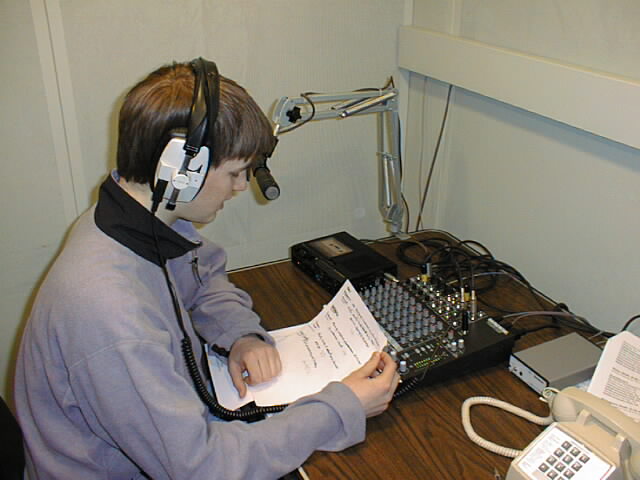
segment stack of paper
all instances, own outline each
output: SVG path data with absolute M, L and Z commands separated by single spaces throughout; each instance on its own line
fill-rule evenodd
M 599 361 L 588 389 L 588 392 L 607 401 L 637 421 L 640 421 L 640 338 L 628 331 L 624 331 L 609 339 Z
M 313 320 L 305 324 L 269 332 L 275 339 L 275 345 L 280 355 L 283 367 L 281 374 L 271 381 L 255 386 L 249 386 L 247 396 L 240 398 L 231 380 L 227 367 L 226 359 L 215 354 L 209 355 L 209 364 L 218 402 L 227 409 L 234 410 L 252 401 L 259 406 L 277 405 L 290 403 L 303 396 L 315 393 L 332 381 L 339 381 L 366 362 L 375 351 L 380 351 L 386 344 L 387 340 L 383 331 L 372 315 L 351 283 L 347 281 L 334 297 Z

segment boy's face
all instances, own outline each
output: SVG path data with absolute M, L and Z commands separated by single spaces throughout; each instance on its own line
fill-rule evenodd
M 221 165 L 209 171 L 202 189 L 192 202 L 181 205 L 179 216 L 183 219 L 198 223 L 209 223 L 213 221 L 218 211 L 222 209 L 225 202 L 233 197 L 234 193 L 246 190 L 248 185 L 247 171 L 251 165 L 251 159 L 233 159 L 224 161 Z

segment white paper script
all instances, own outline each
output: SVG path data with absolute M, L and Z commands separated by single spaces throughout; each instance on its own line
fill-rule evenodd
M 271 381 L 255 386 L 249 386 L 246 397 L 240 398 L 232 383 L 227 369 L 226 360 L 214 354 L 209 355 L 209 364 L 218 401 L 226 408 L 234 410 L 251 401 L 260 406 L 274 405 L 290 403 L 303 396 L 315 393 L 332 381 L 339 381 L 366 362 L 375 351 L 380 351 L 386 344 L 386 338 L 382 330 L 351 283 L 347 281 L 334 297 L 315 318 L 308 323 L 270 332 L 275 340 L 275 345 L 280 355 L 283 367 L 280 375 Z
M 589 387 L 588 392 L 593 394 L 607 401 L 637 421 L 640 421 L 640 338 L 628 331 L 624 331 L 609 339 L 600 358 Z

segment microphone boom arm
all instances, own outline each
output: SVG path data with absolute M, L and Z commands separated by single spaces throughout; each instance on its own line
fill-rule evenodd
M 275 136 L 294 130 L 308 122 L 326 119 L 343 119 L 355 116 L 374 113 L 378 114 L 377 142 L 379 163 L 379 209 L 390 230 L 396 236 L 404 239 L 407 235 L 403 230 L 403 219 L 406 213 L 402 190 L 402 168 L 400 160 L 400 139 L 398 105 L 398 89 L 389 87 L 381 89 L 373 89 L 333 93 L 306 93 L 296 97 L 281 97 L 276 104 L 272 117 L 275 126 L 274 131 Z M 390 116 L 390 140 L 385 131 L 385 115 Z M 319 109 L 318 105 L 324 108 Z

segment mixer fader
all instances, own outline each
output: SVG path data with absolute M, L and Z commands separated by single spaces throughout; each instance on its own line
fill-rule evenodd
M 387 350 L 398 363 L 401 376 L 405 379 L 413 378 L 415 383 L 430 383 L 461 375 L 476 369 L 491 366 L 509 359 L 515 337 L 477 307 L 475 297 L 468 299 L 464 291 L 452 289 L 435 279 L 427 280 L 422 276 L 416 276 L 402 282 L 387 278 L 361 289 L 360 294 L 371 312 L 384 330 L 388 339 Z

